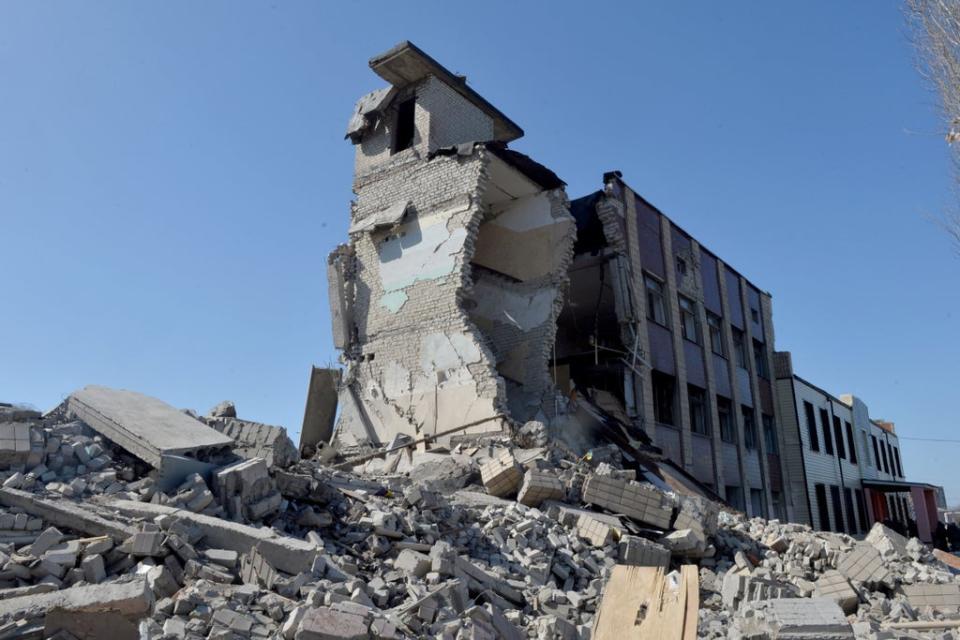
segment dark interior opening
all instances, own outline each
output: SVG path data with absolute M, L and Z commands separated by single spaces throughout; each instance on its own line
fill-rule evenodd
M 414 140 L 415 128 L 414 124 L 415 106 L 415 98 L 411 98 L 398 104 L 397 109 L 397 116 L 396 131 L 394 141 L 394 152 L 398 152 L 406 149 L 412 147 Z

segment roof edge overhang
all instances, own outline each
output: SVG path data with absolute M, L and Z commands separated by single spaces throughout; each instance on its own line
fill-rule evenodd
M 426 53 L 409 41 L 403 41 L 389 50 L 374 57 L 369 60 L 369 67 L 382 78 L 396 87 L 400 88 L 433 75 L 449 86 L 492 118 L 494 122 L 494 140 L 508 142 L 522 137 L 524 133 L 520 127 L 468 85 L 463 77 L 455 75 Z

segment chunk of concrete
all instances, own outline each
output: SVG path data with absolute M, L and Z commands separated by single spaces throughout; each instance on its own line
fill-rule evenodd
M 620 513 L 650 526 L 666 530 L 670 527 L 673 509 L 662 492 L 653 487 L 612 477 L 594 474 L 588 478 L 583 487 L 583 498 L 584 502 L 605 508 L 616 513 Z
M 157 469 L 162 469 L 165 455 L 193 457 L 226 449 L 232 446 L 233 440 L 183 412 L 155 398 L 131 391 L 91 385 L 73 393 L 67 400 L 68 410 L 97 432 L 135 456 Z
M 839 606 L 830 598 L 787 598 L 757 601 L 749 604 L 749 615 L 742 615 L 737 621 L 741 627 L 740 632 L 753 637 L 786 638 L 798 640 L 844 640 L 854 638 L 853 630 Z
M 518 502 L 527 506 L 537 507 L 546 500 L 562 500 L 565 496 L 565 491 L 563 485 L 558 477 L 549 473 L 530 469 L 524 475 L 523 482 L 518 495 Z
M 884 561 L 879 553 L 870 543 L 860 542 L 855 545 L 853 549 L 849 551 L 842 557 L 837 566 L 838 571 L 852 582 L 865 584 L 872 587 L 890 583 L 890 576 Z
M 498 497 L 504 497 L 516 493 L 522 478 L 522 470 L 511 451 L 507 450 L 480 466 L 481 479 L 489 494 Z
M 844 575 L 838 571 L 830 570 L 821 575 L 815 583 L 814 596 L 832 599 L 848 615 L 856 612 L 859 602 L 859 596 Z
M 898 560 L 909 561 L 909 556 L 907 550 L 908 539 L 877 521 L 871 529 L 865 538 L 865 541 L 871 544 L 880 553 L 882 557 L 888 560 L 894 559 Z
M 314 449 L 320 444 L 329 442 L 332 436 L 338 401 L 338 389 L 340 382 L 340 369 L 326 369 L 312 366 L 304 417 L 300 438 L 299 449 L 301 453 L 308 449 Z
M 369 626 L 363 616 L 323 607 L 308 610 L 301 621 L 299 630 L 295 634 L 295 640 L 363 640 L 369 637 Z

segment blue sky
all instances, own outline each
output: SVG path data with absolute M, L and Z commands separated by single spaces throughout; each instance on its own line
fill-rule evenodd
M 960 264 L 943 233 L 926 219 L 953 202 L 949 160 L 936 117 L 936 100 L 914 71 L 898 3 L 710 3 L 604 4 L 527 2 L 444 3 L 191 2 L 4 2 L 0 9 L 0 400 L 27 401 L 45 410 L 85 383 L 134 388 L 180 406 L 205 410 L 222 399 L 234 399 L 242 416 L 299 430 L 310 365 L 334 362 L 326 300 L 325 257 L 346 236 L 353 150 L 342 134 L 356 97 L 382 85 L 366 65 L 367 58 L 409 38 L 458 73 L 524 128 L 527 136 L 513 145 L 557 171 L 575 197 L 599 188 L 603 171 L 619 168 L 627 182 L 740 272 L 773 294 L 777 348 L 792 351 L 798 374 L 837 394 L 851 392 L 865 399 L 873 416 L 894 420 L 902 437 L 960 438 L 954 410 L 960 358 Z M 960 501 L 960 444 L 903 441 L 907 476 L 945 485 L 950 502 Z

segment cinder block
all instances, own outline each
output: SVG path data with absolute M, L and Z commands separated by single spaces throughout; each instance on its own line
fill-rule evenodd
M 527 506 L 536 507 L 546 500 L 559 500 L 565 498 L 565 490 L 559 478 L 549 473 L 529 469 L 524 476 L 523 482 L 518 495 L 518 502 Z
M 593 475 L 584 483 L 583 494 L 583 501 L 625 515 L 647 525 L 665 530 L 669 528 L 673 512 L 672 506 L 668 503 L 664 494 L 656 488 L 607 476 Z
M 957 613 L 960 609 L 960 584 L 953 583 L 945 584 L 923 584 L 905 585 L 900 588 L 913 608 L 920 609 L 928 606 L 945 613 Z
M 603 547 L 612 540 L 613 534 L 613 529 L 608 525 L 593 518 L 586 514 L 582 514 L 577 521 L 576 531 L 578 536 L 585 539 L 596 547 Z
M 871 586 L 889 582 L 889 573 L 879 552 L 870 544 L 861 542 L 856 544 L 840 561 L 837 568 L 848 580 Z
M 480 471 L 482 481 L 489 494 L 499 497 L 504 497 L 516 492 L 522 479 L 522 470 L 511 451 L 508 450 L 481 466 Z
M 838 604 L 847 615 L 856 612 L 859 602 L 859 595 L 853 588 L 843 574 L 833 569 L 824 573 L 815 583 L 814 596 L 829 598 Z
M 620 537 L 618 560 L 620 564 L 635 566 L 659 567 L 668 568 L 671 555 L 669 550 L 657 543 L 638 536 L 625 535 Z
M 853 630 L 839 606 L 829 598 L 786 598 L 757 601 L 749 604 L 750 615 L 741 617 L 742 631 L 754 637 L 781 638 L 820 640 L 841 640 L 854 638 Z

